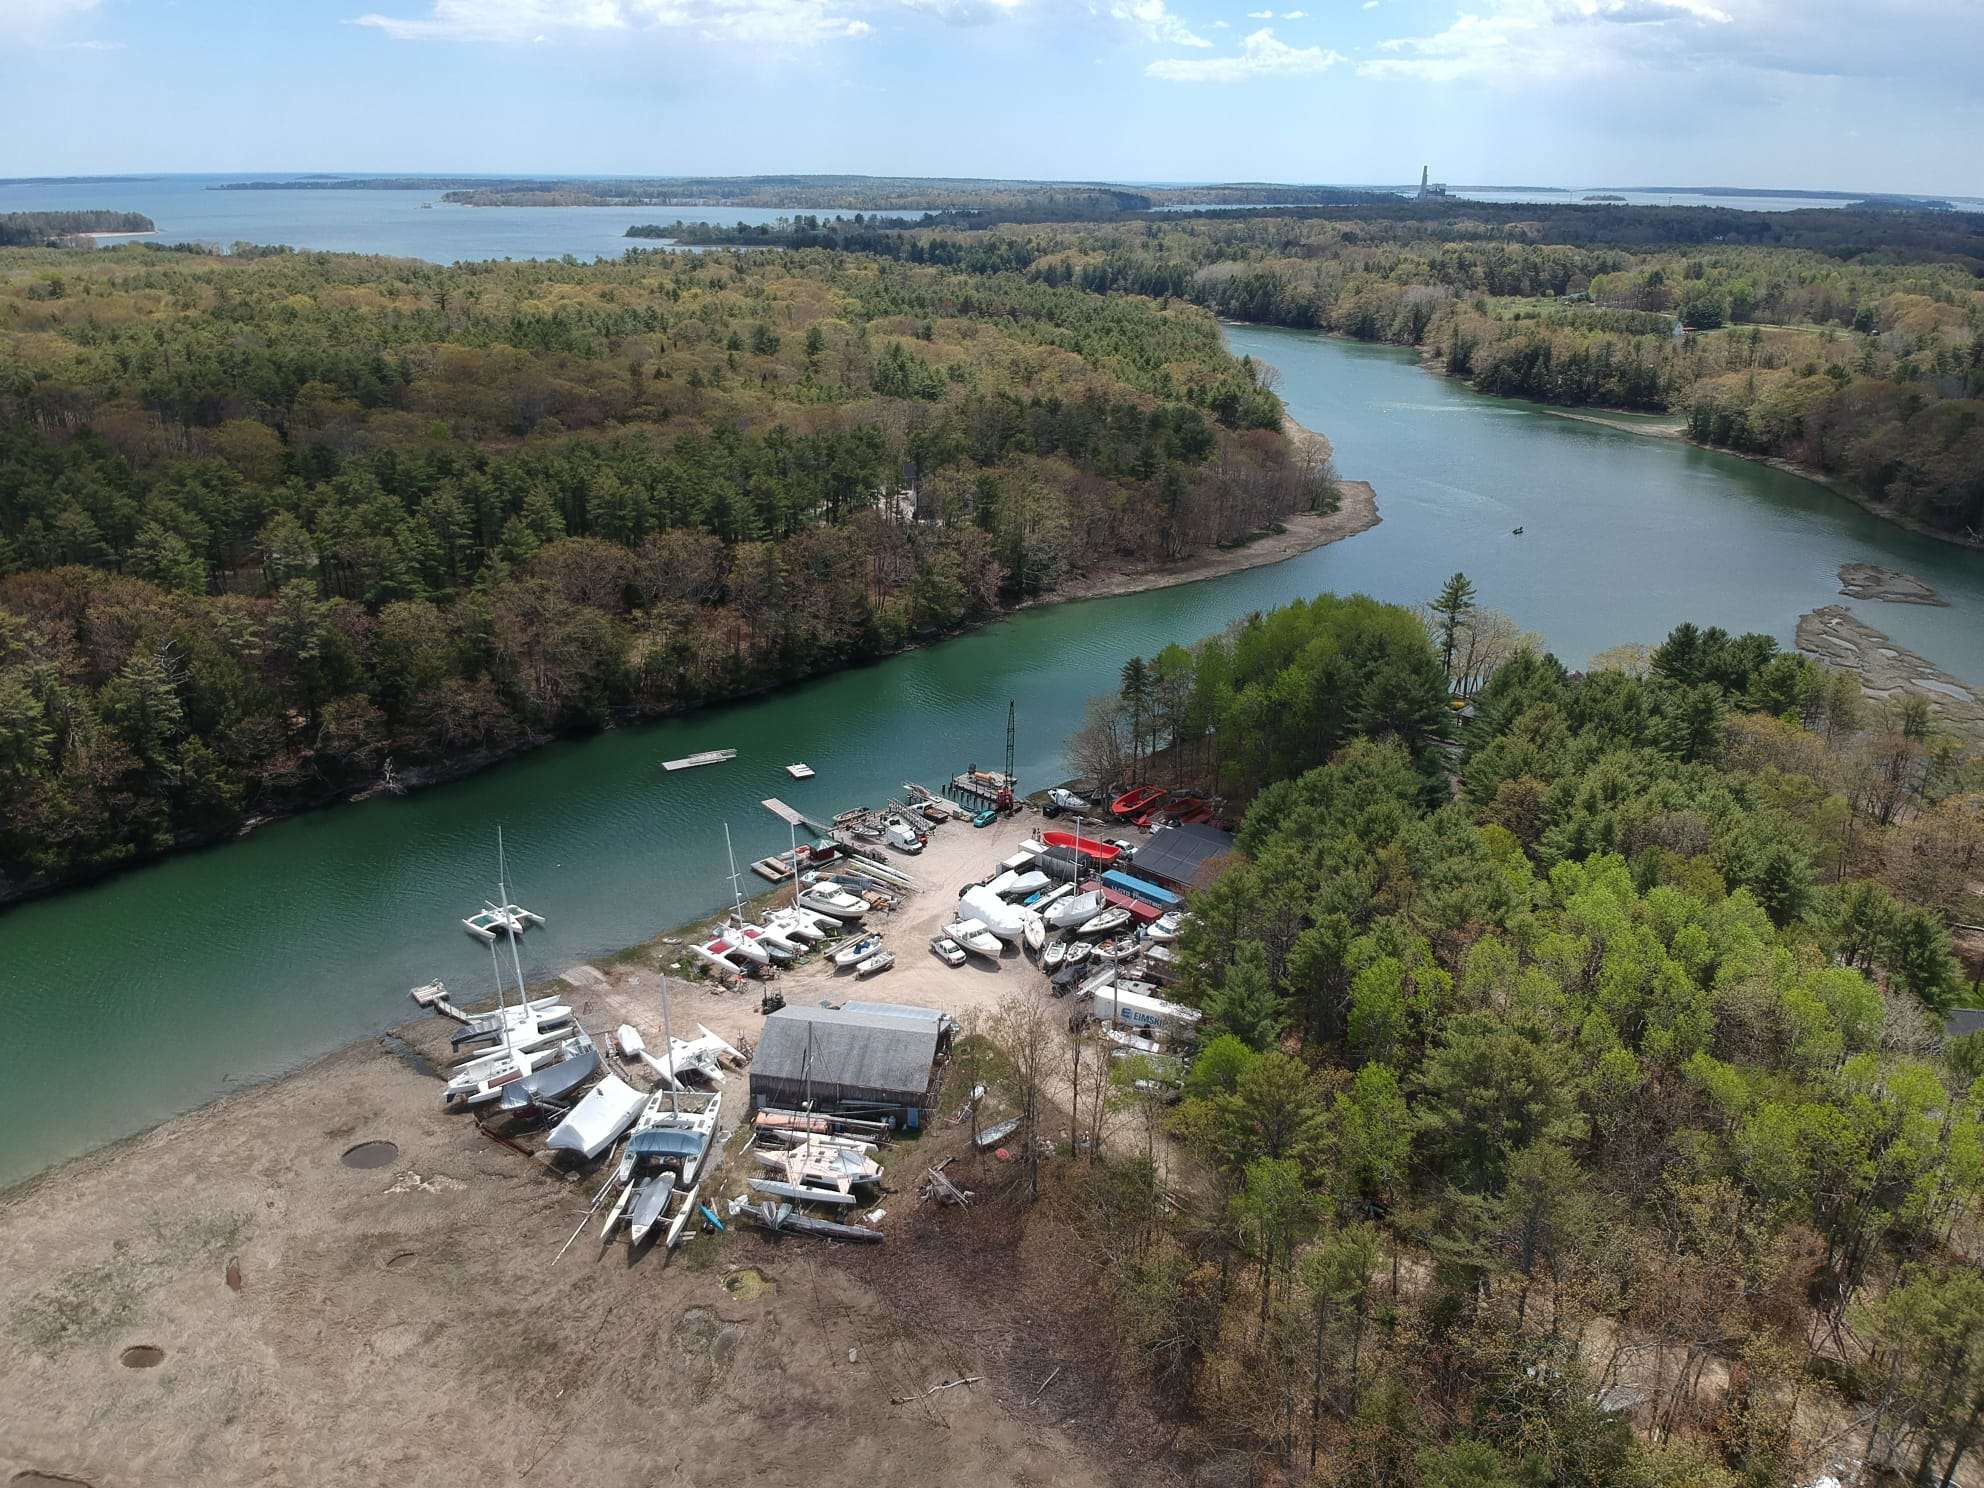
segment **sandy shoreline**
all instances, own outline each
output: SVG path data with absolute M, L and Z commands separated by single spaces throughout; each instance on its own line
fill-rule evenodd
M 814 1483 L 823 1457 L 851 1479 L 913 1474 L 932 1481 L 1101 1483 L 1072 1440 L 1016 1398 L 999 1358 L 907 1325 L 893 1300 L 853 1277 L 841 1251 L 810 1241 L 769 1242 L 747 1229 L 696 1239 L 671 1256 L 597 1245 L 595 1228 L 553 1263 L 600 1183 L 597 1165 L 574 1179 L 536 1154 L 542 1133 L 517 1133 L 523 1152 L 488 1139 L 470 1118 L 442 1111 L 437 1078 L 416 1063 L 443 1057 L 451 1024 L 419 1017 L 388 1039 L 369 1039 L 57 1167 L 0 1195 L 0 1263 L 9 1279 L 0 1385 L 11 1405 L 0 1441 L 0 1480 L 33 1471 L 103 1485 L 130 1482 L 373 1484 L 426 1474 L 440 1481 L 582 1480 L 594 1485 Z M 955 883 L 981 874 L 1042 821 L 1030 811 L 986 830 L 947 823 L 920 858 L 894 860 L 927 886 L 875 924 L 901 959 L 864 994 L 943 1007 L 966 1019 L 1041 981 L 1020 956 L 949 970 L 924 945 L 953 911 Z M 660 1032 L 655 961 L 638 956 L 569 971 L 558 989 L 589 1029 L 633 1022 L 653 1042 Z M 927 1225 L 991 1221 L 922 1214 L 914 1191 L 926 1163 L 968 1146 L 960 1129 L 941 1125 L 891 1155 L 883 1243 L 923 1248 Z M 702 1022 L 734 1041 L 753 1038 L 760 1023 L 755 982 L 740 994 L 682 985 L 672 1003 L 676 1030 Z M 795 1003 L 848 994 L 855 982 L 818 962 L 778 982 Z M 984 1386 L 911 1411 L 887 1402 L 964 1372 L 983 1375 Z M 965 1151 L 950 1171 L 981 1190 L 1001 1182 L 997 1164 Z M 398 1145 L 388 1167 L 354 1169 L 340 1155 L 370 1140 Z M 724 1084 L 727 1132 L 742 1120 L 747 1087 L 735 1074 Z M 737 1285 L 734 1267 L 752 1266 L 773 1284 L 764 1294 Z M 738 1192 L 745 1164 L 732 1161 L 720 1194 Z M 126 1362 L 141 1347 L 165 1351 L 152 1368 Z

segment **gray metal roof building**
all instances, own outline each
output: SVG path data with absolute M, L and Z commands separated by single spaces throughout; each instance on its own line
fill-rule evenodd
M 798 1107 L 810 1098 L 816 1107 L 881 1106 L 915 1110 L 928 1108 L 941 1039 L 946 1032 L 937 1017 L 842 1008 L 787 1006 L 767 1016 L 749 1071 L 751 1106 Z
M 1206 824 L 1194 824 L 1159 828 L 1131 855 L 1131 870 L 1137 875 L 1180 890 L 1200 889 L 1208 879 L 1206 864 L 1233 851 L 1234 839 L 1232 834 Z

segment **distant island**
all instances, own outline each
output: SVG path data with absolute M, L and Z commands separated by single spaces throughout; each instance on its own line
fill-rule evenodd
M 106 235 L 135 235 L 156 232 L 155 222 L 143 213 L 106 210 L 91 210 L 20 212 L 0 214 L 0 246 L 63 246 L 66 240 Z
M 1586 203 L 1624 204 L 1628 199 L 1621 195 L 1610 193 L 1594 193 L 1582 196 L 1582 201 Z

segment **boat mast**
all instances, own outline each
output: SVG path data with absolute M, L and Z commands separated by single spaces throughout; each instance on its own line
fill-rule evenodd
M 726 847 L 730 870 L 729 876 L 733 889 L 734 913 L 734 922 L 741 931 L 743 923 L 741 888 L 727 820 L 724 824 Z
M 664 1034 L 664 1045 L 667 1064 L 671 1111 L 672 1115 L 679 1116 L 679 1073 L 674 1056 L 670 1012 L 668 979 L 664 971 L 661 977 L 661 1003 Z
M 519 989 L 520 1005 L 528 1007 L 528 997 L 522 974 L 518 942 L 521 938 L 519 921 L 510 920 L 509 936 L 515 978 Z M 509 916 L 508 906 L 509 902 L 506 883 L 502 875 L 504 871 L 501 825 L 498 826 L 499 854 L 499 903 L 505 916 Z

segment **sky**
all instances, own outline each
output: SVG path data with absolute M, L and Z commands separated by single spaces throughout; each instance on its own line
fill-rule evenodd
M 332 171 L 652 174 L 830 172 L 1156 181 L 1407 182 L 1429 163 L 1436 179 L 1472 185 L 1712 185 L 1984 195 L 1984 0 L 1300 0 L 1296 8 L 1247 8 L 1247 0 L 0 0 L 0 175 Z

